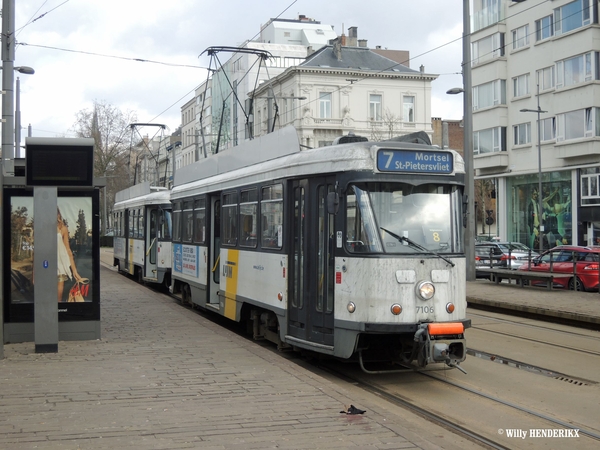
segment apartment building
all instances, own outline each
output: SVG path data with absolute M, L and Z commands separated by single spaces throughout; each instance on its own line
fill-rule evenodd
M 600 241 L 600 48 L 600 28 L 598 24 L 598 3 L 591 0 L 556 0 L 543 2 L 498 0 L 474 0 L 471 15 L 471 53 L 473 148 L 476 178 L 490 184 L 496 195 L 498 234 L 504 239 L 521 242 L 536 249 L 562 244 L 592 245 Z

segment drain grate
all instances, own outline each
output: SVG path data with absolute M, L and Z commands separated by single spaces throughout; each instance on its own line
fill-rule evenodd
M 546 369 L 510 359 L 478 350 L 468 349 L 466 354 L 482 359 L 492 361 L 492 362 L 505 365 L 519 369 L 553 378 L 557 380 L 567 382 L 574 385 L 581 386 L 586 386 L 594 384 L 598 382 L 575 378 Z
M 560 381 L 568 382 L 568 383 L 580 386 L 587 386 L 589 382 L 587 382 L 560 375 L 562 376 L 558 376 L 554 377 L 556 379 Z

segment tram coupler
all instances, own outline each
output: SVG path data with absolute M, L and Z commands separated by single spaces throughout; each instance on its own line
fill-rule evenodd
M 419 345 L 418 360 L 419 366 L 424 367 L 430 363 L 444 363 L 452 368 L 457 368 L 464 373 L 467 373 L 457 364 L 466 359 L 466 342 L 464 338 L 464 325 L 461 323 L 421 323 L 414 336 L 414 341 Z

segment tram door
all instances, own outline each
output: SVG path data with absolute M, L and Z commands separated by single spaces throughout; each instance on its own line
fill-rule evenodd
M 333 179 L 318 179 L 302 180 L 294 183 L 291 195 L 293 196 L 293 216 L 289 288 L 289 334 L 298 338 L 324 345 L 333 345 L 334 303 L 334 257 L 333 253 L 334 233 L 334 216 L 327 213 L 327 193 L 334 190 Z
M 209 251 L 208 261 L 207 282 L 207 304 L 219 305 L 219 298 L 218 293 L 220 285 L 220 276 L 221 270 L 220 259 L 221 239 L 220 235 L 221 231 L 221 203 L 220 196 L 210 196 L 210 203 L 211 213 L 207 215 L 211 217 Z
M 158 278 L 157 265 L 157 248 L 158 244 L 157 239 L 157 231 L 159 220 L 159 210 L 155 208 L 147 210 L 147 216 L 149 212 L 149 217 L 146 223 L 145 244 L 146 254 L 144 259 L 145 263 L 145 278 L 156 280 Z

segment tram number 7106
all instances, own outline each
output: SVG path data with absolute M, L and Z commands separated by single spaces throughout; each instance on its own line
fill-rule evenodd
M 419 312 L 428 313 L 434 313 L 434 307 L 432 306 L 417 306 L 416 308 L 416 312 L 419 313 Z

